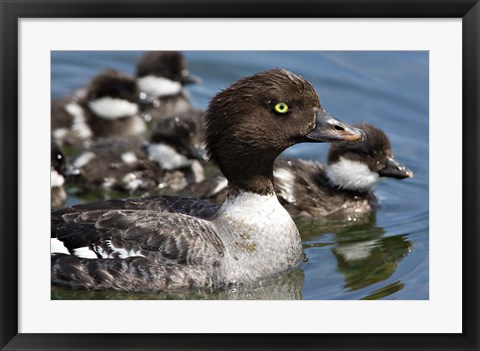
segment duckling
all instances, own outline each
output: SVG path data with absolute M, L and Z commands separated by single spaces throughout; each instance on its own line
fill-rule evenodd
M 64 188 L 66 167 L 66 163 L 65 156 L 56 142 L 52 140 L 51 143 L 51 207 L 61 207 L 65 202 L 67 198 L 67 194 Z
M 87 86 L 84 92 L 73 98 L 64 97 L 52 100 L 52 124 L 51 128 L 53 137 L 59 144 L 86 145 L 94 139 L 115 136 L 142 135 L 146 130 L 146 124 L 140 116 L 137 101 L 138 92 L 135 79 L 128 74 L 114 70 L 106 70 L 95 76 Z
M 176 51 L 154 51 L 148 52 L 141 56 L 137 64 L 136 73 L 138 86 L 140 91 L 139 100 L 143 116 L 147 122 L 152 121 L 182 113 L 185 113 L 192 109 L 191 103 L 188 94 L 184 88 L 185 84 L 199 83 L 200 79 L 193 75 L 188 71 L 186 61 L 181 53 Z
M 364 131 L 366 136 L 365 140 L 352 143 L 337 143 L 330 146 L 327 165 L 312 161 L 293 159 L 279 159 L 276 164 L 274 173 L 277 196 L 291 215 L 322 217 L 334 219 L 348 219 L 353 220 L 377 208 L 379 202 L 373 192 L 375 185 L 385 178 L 404 179 L 413 177 L 413 172 L 394 158 L 391 148 L 390 140 L 384 132 L 370 124 L 362 123 L 354 126 Z

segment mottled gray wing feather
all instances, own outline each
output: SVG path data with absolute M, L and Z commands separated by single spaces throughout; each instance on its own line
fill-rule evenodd
M 93 210 L 82 212 L 71 212 L 63 215 L 63 223 L 59 223 L 52 229 L 56 238 L 63 242 L 70 252 L 75 253 L 75 249 L 86 248 L 93 250 L 99 258 L 123 258 L 131 256 L 142 256 L 151 259 L 163 261 L 168 260 L 184 264 L 213 264 L 204 260 L 217 260 L 223 253 L 224 249 L 221 241 L 216 234 L 215 227 L 211 222 L 201 219 L 182 214 L 144 210 Z
M 151 290 L 180 289 L 194 287 L 210 287 L 219 282 L 213 278 L 221 264 L 224 253 L 224 246 L 216 231 L 216 227 L 209 221 L 180 213 L 163 212 L 149 209 L 124 209 L 133 205 L 131 201 L 112 201 L 109 206 L 103 202 L 101 206 L 107 208 L 88 210 L 89 205 L 75 206 L 63 211 L 57 211 L 52 214 L 52 237 L 58 238 L 67 248 L 72 255 L 52 254 L 52 284 L 73 288 L 135 290 L 140 291 Z M 141 207 L 158 207 L 158 201 L 141 201 Z M 107 207 L 120 207 L 122 209 L 111 209 Z M 85 256 L 86 251 L 91 255 Z

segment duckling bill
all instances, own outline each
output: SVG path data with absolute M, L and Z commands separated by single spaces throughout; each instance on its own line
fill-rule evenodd
M 303 255 L 300 236 L 294 222 L 278 201 L 273 188 L 273 164 L 276 157 L 286 148 L 300 142 L 322 142 L 344 140 L 361 140 L 363 136 L 360 130 L 345 124 L 324 113 L 317 93 L 305 79 L 288 71 L 276 69 L 241 79 L 214 97 L 210 103 L 205 116 L 205 140 L 207 154 L 220 168 L 229 181 L 230 192 L 222 206 L 216 206 L 198 199 L 163 196 L 137 199 L 113 200 L 70 207 L 52 211 L 51 227 L 52 241 L 52 284 L 71 288 L 131 290 L 136 291 L 176 290 L 190 288 L 224 288 L 232 285 L 254 282 L 292 268 L 302 261 Z

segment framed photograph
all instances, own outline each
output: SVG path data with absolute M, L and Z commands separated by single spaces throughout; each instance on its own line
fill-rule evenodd
M 478 187 L 479 1 L 367 2 L 306 1 L 277 4 L 270 2 L 200 2 L 71 1 L 53 2 L 2 2 L 1 195 L 1 348 L 7 350 L 40 349 L 321 349 L 429 349 L 478 350 Z M 220 253 L 216 271 L 176 271 L 183 257 L 179 238 L 175 250 L 143 230 L 153 226 L 151 209 L 164 210 L 145 195 L 197 196 L 215 203 L 199 211 L 193 205 L 178 217 L 161 219 L 173 223 L 171 232 L 182 231 L 177 218 L 200 218 L 193 224 L 215 222 L 200 238 Z M 262 257 L 261 239 L 243 232 L 223 251 L 204 236 L 246 214 L 251 227 L 270 210 L 272 236 L 266 245 L 283 240 L 276 228 L 293 225 L 303 262 L 272 278 L 263 279 L 291 256 Z M 144 262 L 159 251 L 169 272 L 165 283 L 150 283 L 145 277 L 159 272 Z M 118 138 L 118 122 L 127 123 L 135 137 L 148 129 L 148 139 L 125 143 Z M 205 142 L 196 140 L 189 121 L 193 110 L 205 121 Z M 302 130 L 301 107 L 315 105 L 315 127 Z M 233 129 L 222 116 L 239 114 L 250 129 L 241 133 Z M 154 60 L 179 66 L 179 76 L 152 68 Z M 253 268 L 242 262 L 234 275 L 235 260 L 244 262 L 242 257 L 267 258 Z M 130 206 L 142 206 L 142 225 L 122 227 L 139 219 Z M 171 137 L 184 125 L 189 125 L 188 140 Z M 204 161 L 203 148 L 220 169 Z M 97 200 L 115 207 L 94 208 Z M 71 130 L 61 125 L 69 113 Z M 336 141 L 330 145 L 303 141 Z M 272 209 L 270 194 L 281 211 Z M 294 82 L 282 92 L 283 81 Z M 194 289 L 164 288 L 161 284 Z M 118 201 L 114 197 L 142 199 Z M 90 230 L 85 236 L 74 231 Z M 137 239 L 149 244 L 134 245 Z

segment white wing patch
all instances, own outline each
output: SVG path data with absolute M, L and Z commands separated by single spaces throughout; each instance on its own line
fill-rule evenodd
M 95 259 L 97 258 L 97 256 L 94 251 L 93 251 L 88 247 L 79 247 L 81 248 L 76 248 L 73 250 L 73 254 L 78 257 L 84 258 Z
M 131 250 L 127 250 L 123 248 L 119 248 L 114 246 L 111 240 L 107 240 L 109 241 L 105 241 L 105 245 L 112 251 L 109 255 L 104 249 L 99 246 L 95 246 L 94 248 L 95 252 L 103 258 L 121 258 L 123 259 L 129 257 L 140 257 L 138 256 L 144 257 L 144 255 L 140 253 L 140 250 L 136 250 L 132 249 Z
M 378 173 L 371 171 L 366 164 L 357 161 L 353 161 L 340 157 L 339 161 L 328 166 L 326 170 L 326 174 L 332 183 L 337 186 L 344 189 L 359 191 L 367 191 L 377 184 L 381 179 Z
M 64 243 L 56 238 L 51 238 L 51 254 L 56 253 L 71 254 L 65 246 Z
M 175 95 L 180 92 L 182 88 L 181 83 L 177 82 L 171 80 L 166 78 L 153 76 L 149 75 L 138 79 L 137 83 L 141 91 L 145 92 L 156 97 L 167 96 Z
M 100 117 L 104 119 L 111 120 L 115 120 L 124 117 L 135 116 L 138 112 L 138 105 L 134 103 L 122 99 L 107 97 L 103 97 L 96 100 L 89 102 L 89 106 L 92 111 Z

